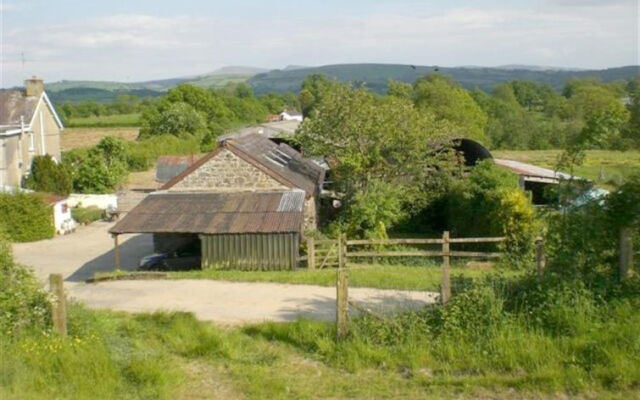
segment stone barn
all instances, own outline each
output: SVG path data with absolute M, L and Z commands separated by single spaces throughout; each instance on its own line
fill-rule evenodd
M 153 233 L 155 252 L 171 253 L 197 242 L 201 245 L 203 266 L 221 265 L 252 268 L 276 268 L 275 263 L 287 268 L 294 264 L 293 247 L 297 248 L 304 231 L 316 229 L 318 221 L 318 202 L 325 175 L 325 169 L 284 143 L 278 144 L 261 135 L 252 134 L 222 140 L 217 149 L 203 156 L 168 181 L 156 192 L 151 194 L 129 212 L 110 232 L 115 235 L 126 233 Z M 256 250 L 266 261 L 267 265 L 257 265 L 249 260 L 255 258 Z M 161 215 L 167 217 L 161 226 L 148 227 Z M 278 253 L 275 261 L 269 258 Z

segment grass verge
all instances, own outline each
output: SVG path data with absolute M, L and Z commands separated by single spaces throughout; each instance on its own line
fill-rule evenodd
M 421 266 L 388 265 L 376 264 L 350 264 L 349 287 L 367 287 L 371 288 L 409 290 L 438 291 L 440 286 L 442 277 L 440 265 L 434 263 Z M 301 269 L 293 271 L 253 271 L 219 270 L 214 269 L 168 272 L 168 279 L 207 279 L 227 281 L 250 282 L 266 282 L 290 284 L 304 284 L 324 286 L 336 286 L 336 269 L 313 270 Z M 460 276 L 466 278 L 478 278 L 496 270 L 489 266 L 480 267 L 466 266 L 462 264 L 454 264 L 450 270 L 453 277 Z M 518 276 L 519 272 L 507 270 L 502 272 L 507 276 Z
M 69 338 L 63 339 L 42 331 L 0 341 L 0 399 L 207 399 L 211 398 L 276 399 L 363 398 L 390 399 L 519 399 L 524 398 L 547 399 L 631 399 L 640 395 L 640 340 L 637 333 L 640 328 L 640 318 L 634 304 L 623 302 L 599 311 L 584 327 L 570 334 L 555 334 L 518 318 L 505 318 L 489 331 L 456 331 L 456 322 L 467 321 L 470 315 L 455 307 L 437 323 L 424 311 L 399 316 L 391 326 L 361 318 L 353 320 L 351 334 L 344 342 L 336 342 L 333 324 L 301 320 L 294 323 L 265 323 L 242 328 L 224 329 L 195 320 L 192 315 L 183 313 L 163 313 L 132 315 L 100 311 L 88 311 L 76 305 L 70 307 Z

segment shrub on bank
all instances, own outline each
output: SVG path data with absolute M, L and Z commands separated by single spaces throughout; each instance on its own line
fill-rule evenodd
M 31 270 L 16 263 L 13 258 L 8 234 L 0 227 L 0 311 L 0 337 L 10 335 L 17 335 L 27 330 L 48 331 L 49 315 L 49 302 L 46 294 L 41 288 Z
M 0 193 L 0 216 L 2 216 L 2 220 L 0 220 L 0 227 L 3 227 L 11 241 L 22 242 L 36 241 L 53 237 L 55 233 L 55 229 L 53 223 L 53 213 L 51 208 L 43 199 L 40 194 L 34 193 L 25 193 L 19 192 L 14 194 L 6 193 Z

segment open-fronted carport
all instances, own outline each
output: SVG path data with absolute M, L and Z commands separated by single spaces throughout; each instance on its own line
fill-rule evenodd
M 299 254 L 299 242 L 304 219 L 303 210 L 305 194 L 301 189 L 288 191 L 215 193 L 209 192 L 159 192 L 150 194 L 110 230 L 115 239 L 115 265 L 119 265 L 118 235 L 126 233 L 150 233 L 154 235 L 154 244 L 157 250 L 159 243 L 167 250 L 173 242 L 177 248 L 190 240 L 200 240 L 202 261 L 201 268 L 274 269 L 295 269 Z

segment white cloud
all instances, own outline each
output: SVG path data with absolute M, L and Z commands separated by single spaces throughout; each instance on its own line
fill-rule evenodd
M 9 11 L 14 11 L 19 9 L 18 5 L 13 3 L 3 2 L 0 0 L 0 11 L 4 12 Z
M 280 67 L 290 64 L 316 65 L 344 62 L 375 62 L 452 65 L 536 64 L 585 67 L 602 67 L 636 63 L 638 46 L 636 8 L 627 0 L 617 0 L 604 6 L 589 0 L 549 0 L 524 8 L 490 8 L 477 6 L 436 11 L 422 3 L 396 8 L 391 5 L 373 8 L 361 14 L 336 13 L 332 18 L 310 15 L 218 17 L 185 15 L 169 17 L 132 14 L 114 15 L 82 21 L 14 28 L 5 34 L 5 74 L 12 84 L 19 83 L 22 74 L 38 73 L 48 80 L 67 79 L 144 80 L 198 74 L 225 65 L 251 65 L 269 67 Z M 22 51 L 34 61 L 22 73 L 19 56 Z

